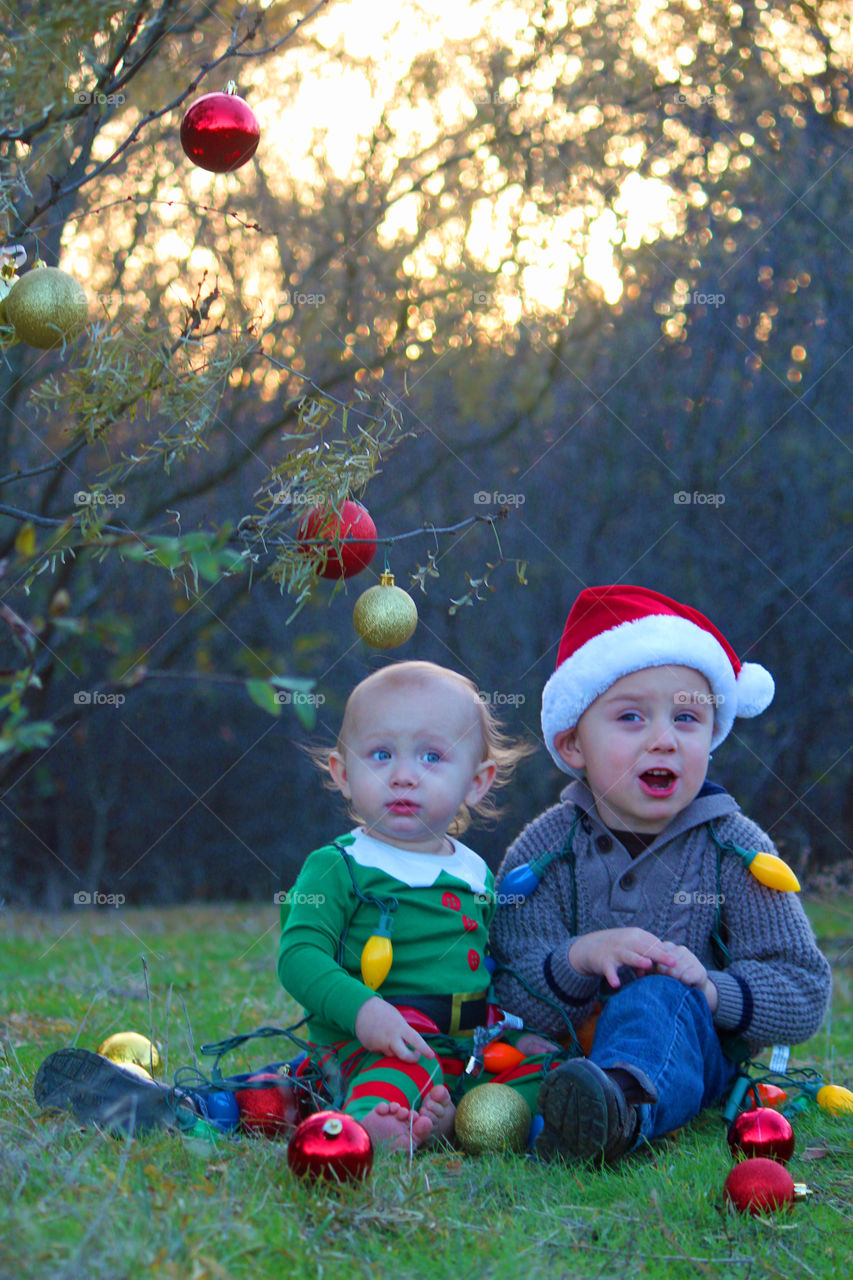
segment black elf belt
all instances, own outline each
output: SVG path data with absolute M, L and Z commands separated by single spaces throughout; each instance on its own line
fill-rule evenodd
M 406 1006 L 416 1009 L 434 1022 L 442 1034 L 460 1037 L 472 1036 L 475 1029 L 486 1024 L 488 1004 L 486 990 L 476 992 L 447 995 L 426 995 L 422 994 L 385 996 L 386 1000 L 394 1006 Z

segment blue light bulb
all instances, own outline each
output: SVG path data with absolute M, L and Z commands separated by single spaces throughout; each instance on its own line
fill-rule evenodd
M 511 871 L 502 879 L 498 888 L 498 903 L 510 896 L 522 899 L 531 895 L 539 885 L 541 877 L 533 869 L 529 864 L 523 864 Z

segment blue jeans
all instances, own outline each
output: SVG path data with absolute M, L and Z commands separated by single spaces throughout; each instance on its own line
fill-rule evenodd
M 737 1068 L 724 1056 L 707 1001 L 701 992 L 664 975 L 652 975 L 635 980 L 609 996 L 597 1021 L 590 1059 L 602 1068 L 625 1064 L 637 1066 L 650 1078 L 658 1090 L 658 1103 L 640 1105 L 640 1136 L 651 1139 L 686 1124 L 704 1108 L 721 1098 L 736 1076 Z

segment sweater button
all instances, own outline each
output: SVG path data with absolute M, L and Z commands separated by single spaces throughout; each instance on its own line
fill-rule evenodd
M 611 851 L 613 844 L 612 839 L 606 835 L 599 835 L 595 841 L 596 846 L 600 852 L 605 853 Z
M 631 872 L 626 872 L 621 878 L 619 882 L 621 889 L 630 890 L 633 886 L 635 882 L 635 875 Z

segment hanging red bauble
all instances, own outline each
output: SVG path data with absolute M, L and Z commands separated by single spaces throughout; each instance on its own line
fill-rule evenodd
M 762 1107 L 741 1113 L 734 1120 L 728 1131 L 728 1142 L 733 1154 L 749 1157 L 765 1157 L 787 1164 L 794 1151 L 795 1141 L 793 1129 L 786 1117 L 771 1108 Z
M 209 93 L 196 100 L 188 109 L 181 122 L 180 139 L 185 153 L 196 166 L 217 173 L 234 171 L 250 160 L 258 146 L 260 129 L 257 119 L 247 103 L 233 91 Z
M 748 1212 L 754 1215 L 788 1206 L 795 1199 L 795 1184 L 788 1170 L 776 1160 L 761 1158 L 749 1158 L 735 1165 L 726 1179 L 724 1190 L 727 1197 L 739 1212 Z
M 328 580 L 350 577 L 362 571 L 372 560 L 376 552 L 376 527 L 366 508 L 356 500 L 346 499 L 341 506 L 339 513 L 326 507 L 314 507 L 304 516 L 297 529 L 297 539 L 305 552 L 317 559 L 317 573 Z M 328 539 L 329 547 L 308 543 L 312 539 Z
M 323 1179 L 342 1182 L 364 1179 L 372 1169 L 373 1149 L 369 1134 L 359 1122 L 344 1113 L 327 1110 L 318 1112 L 302 1121 L 290 1139 L 287 1150 L 288 1165 L 296 1176 L 312 1180 Z
M 249 1077 L 245 1087 L 234 1092 L 239 1111 L 240 1127 L 247 1132 L 272 1138 L 279 1138 L 294 1130 L 301 1120 L 299 1092 L 289 1079 L 272 1073 L 261 1072 Z M 259 1082 L 270 1082 L 266 1087 L 257 1087 Z

